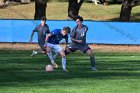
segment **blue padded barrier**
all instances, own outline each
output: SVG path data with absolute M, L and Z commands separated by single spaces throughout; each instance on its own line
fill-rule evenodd
M 83 24 L 87 25 L 89 29 L 87 35 L 87 43 L 105 44 L 132 44 L 139 45 L 140 43 L 140 31 L 139 26 L 140 28 L 140 23 L 132 22 L 102 22 L 88 21 L 84 21 Z M 32 30 L 39 24 L 40 24 L 40 21 L 30 20 L 0 20 L 0 42 L 28 42 L 30 38 Z M 68 26 L 72 29 L 76 24 L 74 21 L 58 20 L 48 20 L 47 22 L 48 26 L 49 24 L 50 30 L 53 30 L 57 28 L 63 28 L 64 26 Z M 37 42 L 37 34 L 35 34 L 34 37 L 33 42 Z M 63 40 L 62 42 L 64 42 Z

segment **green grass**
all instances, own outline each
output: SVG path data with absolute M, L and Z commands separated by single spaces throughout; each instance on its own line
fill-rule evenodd
M 98 71 L 90 71 L 89 67 L 89 63 L 88 56 L 85 55 L 80 52 L 72 53 L 71 54 L 67 56 L 67 66 L 69 70 L 69 72 L 63 72 L 61 69 L 61 57 L 57 58 L 56 62 L 59 64 L 59 68 L 57 70 L 56 68 L 54 72 L 49 73 L 44 71 L 44 69 L 45 65 L 50 63 L 48 59 L 45 55 L 38 55 L 33 58 L 29 56 L 31 52 L 32 51 L 6 50 L 0 50 L 0 93 L 139 93 L 140 89 L 140 59 L 139 57 L 140 53 L 129 53 L 99 52 L 95 51 L 95 54 Z
M 79 14 L 85 18 L 83 19 L 89 20 L 106 21 L 118 21 L 118 20 L 120 13 L 121 5 L 111 4 L 113 5 L 107 6 L 99 5 L 95 5 L 91 3 L 83 3 L 83 4 L 80 10 Z M 33 19 L 34 17 L 34 3 L 30 3 L 32 4 L 24 4 L 20 5 L 10 6 L 4 9 L 0 9 L 0 19 Z M 50 20 L 66 20 L 67 18 L 68 2 L 51 2 L 47 4 L 46 13 L 47 18 Z M 140 14 L 139 12 L 140 6 L 137 6 L 132 9 L 131 21 L 140 21 Z

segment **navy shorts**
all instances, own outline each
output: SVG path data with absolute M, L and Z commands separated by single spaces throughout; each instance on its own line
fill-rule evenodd
M 73 52 L 76 52 L 74 51 L 79 50 L 83 52 L 84 53 L 86 53 L 87 50 L 91 49 L 87 44 L 83 45 L 75 45 L 71 43 L 68 48 Z

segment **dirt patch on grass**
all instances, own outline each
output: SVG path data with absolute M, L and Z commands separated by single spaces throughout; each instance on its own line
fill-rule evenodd
M 90 43 L 90 47 L 95 51 L 102 52 L 140 52 L 140 46 L 135 46 L 121 45 L 101 45 L 93 44 L 91 45 Z M 20 43 L 13 43 L 15 44 L 11 43 L 0 43 L 0 50 L 34 50 L 39 49 L 39 48 L 38 44 L 34 44 Z M 65 45 L 62 44 L 63 48 Z
M 94 50 L 100 52 L 140 52 L 140 46 L 128 45 L 90 45 L 93 49 Z

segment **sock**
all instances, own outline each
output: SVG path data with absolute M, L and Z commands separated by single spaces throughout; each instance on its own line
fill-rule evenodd
M 62 65 L 63 69 L 66 69 L 66 58 L 62 58 Z
M 56 53 L 53 58 L 56 59 L 59 55 L 59 53 Z
M 96 67 L 95 63 L 95 59 L 93 55 L 92 57 L 90 56 L 91 67 Z
M 48 55 L 48 56 L 51 61 L 52 65 L 54 62 L 54 58 L 53 60 L 52 52 L 50 52 L 46 54 Z

